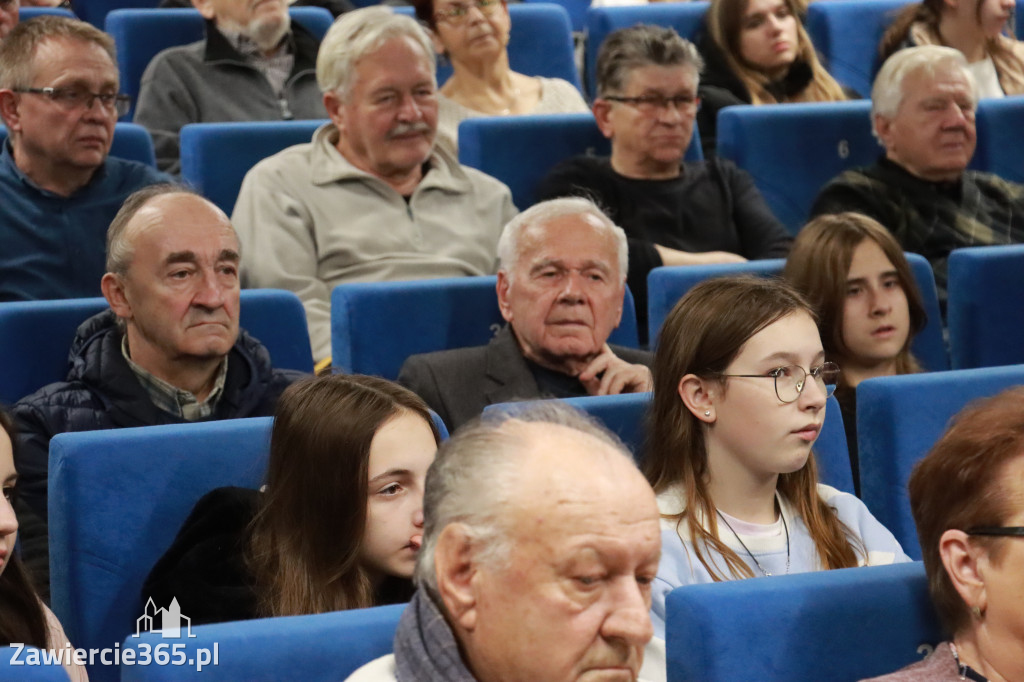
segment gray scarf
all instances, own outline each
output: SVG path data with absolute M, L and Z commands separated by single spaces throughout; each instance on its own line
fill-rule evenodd
M 453 633 L 431 596 L 422 588 L 417 590 L 401 617 L 395 634 L 394 649 L 396 668 L 396 677 L 399 682 L 475 682 L 475 679 L 463 662 Z

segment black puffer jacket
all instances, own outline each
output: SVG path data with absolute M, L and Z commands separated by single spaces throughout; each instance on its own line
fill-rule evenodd
M 115 315 L 109 310 L 87 319 L 78 329 L 69 354 L 70 369 L 66 381 L 51 384 L 18 402 L 12 410 L 19 431 L 16 461 L 20 502 L 45 522 L 47 518 L 47 480 L 49 441 L 57 433 L 178 423 L 185 421 L 154 406 L 121 353 L 122 332 L 117 327 Z M 268 350 L 242 330 L 230 354 L 224 391 L 211 420 L 264 416 L 272 415 L 277 398 L 288 385 L 304 375 L 293 370 L 273 370 Z M 36 569 L 37 577 L 46 563 L 39 555 L 45 548 L 45 539 L 22 535 L 23 557 Z

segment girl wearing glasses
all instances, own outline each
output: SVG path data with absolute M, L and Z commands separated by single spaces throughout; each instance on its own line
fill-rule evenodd
M 932 601 L 950 640 L 935 647 L 934 653 L 925 660 L 873 682 L 1011 681 L 1024 680 L 1024 389 L 1015 388 L 978 402 L 962 411 L 928 455 L 915 466 L 909 482 L 910 503 L 919 538 Z
M 588 112 L 589 108 L 576 87 L 565 80 L 527 76 L 510 70 L 507 48 L 511 23 L 508 9 L 504 0 L 413 0 L 413 4 L 418 18 L 430 27 L 438 52 L 443 52 L 450 62 L 453 70 L 452 76 L 440 87 L 437 139 L 453 151 L 457 151 L 458 126 L 461 121 L 471 117 L 584 112 Z
M 673 309 L 662 328 L 655 357 L 654 390 L 644 471 L 657 494 L 662 516 L 663 555 L 653 590 L 652 619 L 658 637 L 664 636 L 665 598 L 673 588 L 685 585 L 909 560 L 891 533 L 877 522 L 858 498 L 818 483 L 812 448 L 824 421 L 826 401 L 838 382 L 839 367 L 827 361 L 810 307 L 798 293 L 779 281 L 750 278 L 721 278 L 698 284 Z
M 15 470 L 13 450 L 13 423 L 7 414 L 0 410 L 0 480 L 4 494 L 0 502 L 0 647 L 18 643 L 41 649 L 50 649 L 58 654 L 68 651 L 70 646 L 62 627 L 56 617 L 40 600 L 25 569 L 15 551 L 19 523 L 14 511 L 17 475 Z M 61 661 L 72 682 L 87 682 L 86 669 L 69 658 Z
M 914 337 L 925 325 L 927 320 L 921 296 L 903 250 L 889 231 L 875 220 L 856 213 L 841 213 L 816 217 L 801 230 L 789 255 L 782 277 L 808 299 L 818 316 L 822 341 L 827 355 L 842 367 L 836 394 L 843 416 L 855 485 L 860 486 L 856 433 L 856 387 L 867 378 L 913 373 L 922 370 L 910 350 Z
M 724 107 L 737 104 L 770 104 L 788 102 L 825 102 L 846 100 L 849 94 L 828 73 L 818 60 L 814 47 L 800 20 L 801 10 L 797 0 L 712 0 L 705 19 L 705 29 L 697 45 L 705 61 L 705 70 L 702 74 L 699 93 L 702 99 L 702 107 L 697 118 L 705 156 L 714 155 L 718 111 Z

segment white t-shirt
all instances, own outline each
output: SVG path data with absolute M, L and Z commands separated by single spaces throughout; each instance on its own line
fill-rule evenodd
M 968 68 L 975 78 L 978 88 L 979 97 L 984 98 L 1001 98 L 1005 96 L 998 79 L 998 75 L 993 61 L 990 56 L 980 61 L 969 64 Z

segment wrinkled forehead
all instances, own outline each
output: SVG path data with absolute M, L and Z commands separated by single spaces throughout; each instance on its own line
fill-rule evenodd
M 901 90 L 903 102 L 918 101 L 934 97 L 967 97 L 974 100 L 971 84 L 965 71 L 954 63 L 944 63 L 936 65 L 922 65 L 904 77 Z
M 556 260 L 566 262 L 578 259 L 584 255 L 578 248 L 581 242 L 586 245 L 586 259 L 597 260 L 611 269 L 618 271 L 618 243 L 611 231 L 595 216 L 587 213 L 563 215 L 533 224 L 524 228 L 520 236 L 520 257 L 517 266 L 529 269 L 541 261 Z
M 207 234 L 216 234 L 224 247 L 235 251 L 239 250 L 237 235 L 226 214 L 209 201 L 194 195 L 182 193 L 156 196 L 139 209 L 126 226 L 126 240 L 135 247 L 140 243 L 158 240 L 167 243 L 170 251 L 193 249 L 199 246 L 194 243 L 194 236 L 197 230 Z

